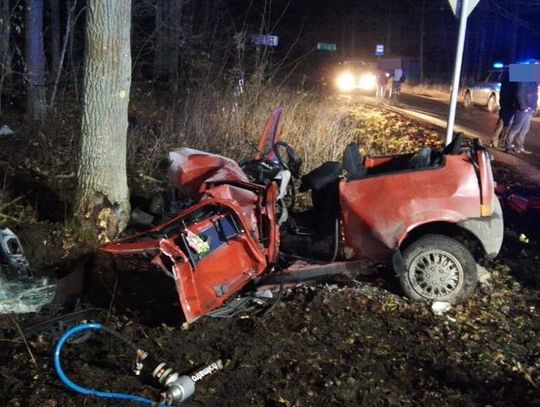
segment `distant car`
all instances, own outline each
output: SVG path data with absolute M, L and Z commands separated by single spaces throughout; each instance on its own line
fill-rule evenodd
M 483 106 L 488 112 L 496 112 L 500 107 L 500 94 L 501 82 L 504 72 L 507 67 L 489 70 L 480 81 L 476 82 L 472 85 L 463 89 L 463 106 L 468 109 L 474 105 Z M 537 108 L 535 115 L 538 115 L 539 112 Z M 540 93 L 540 85 L 539 87 L 539 95 Z
M 463 90 L 463 106 L 468 109 L 474 105 L 484 106 L 489 112 L 494 112 L 500 107 L 499 100 L 499 96 L 501 84 L 501 80 L 503 75 L 503 69 L 496 69 L 488 71 L 481 80 L 468 87 Z
M 357 92 L 374 93 L 377 87 L 377 71 L 375 63 L 371 63 L 361 60 L 356 60 L 352 61 L 346 61 L 338 65 L 335 76 L 335 87 L 338 92 L 345 93 Z

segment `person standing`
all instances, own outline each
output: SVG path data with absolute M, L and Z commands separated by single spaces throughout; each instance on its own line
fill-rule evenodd
M 517 88 L 516 109 L 511 127 L 509 128 L 505 145 L 505 152 L 512 152 L 530 154 L 530 152 L 524 148 L 525 139 L 530 128 L 530 123 L 537 107 L 538 99 L 538 82 L 517 82 Z
M 401 91 L 401 85 L 405 78 L 403 70 L 400 68 L 394 70 L 392 75 L 391 78 L 392 79 L 391 84 L 390 93 L 389 97 L 392 102 L 396 103 Z
M 386 90 L 388 82 L 388 73 L 385 71 L 380 69 L 378 72 L 377 79 L 377 86 L 376 99 L 377 103 L 381 103 L 384 101 L 386 94 Z
M 517 90 L 516 82 L 509 82 L 509 72 L 506 70 L 503 74 L 501 81 L 499 103 L 500 107 L 499 112 L 499 117 L 496 124 L 494 133 L 491 141 L 490 146 L 496 148 L 500 146 L 504 147 L 508 131 L 512 124 L 516 110 Z

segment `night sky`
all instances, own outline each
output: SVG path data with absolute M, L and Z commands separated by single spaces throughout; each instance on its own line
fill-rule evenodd
M 249 19 L 254 29 L 260 29 L 260 20 L 264 11 L 271 16 L 263 31 L 280 36 L 280 46 L 274 51 L 278 56 L 287 54 L 289 58 L 303 58 L 307 61 L 359 58 L 374 58 L 375 44 L 380 43 L 385 45 L 386 55 L 407 56 L 414 60 L 419 60 L 419 50 L 423 2 L 419 0 L 310 0 L 306 1 L 296 0 L 253 1 L 232 0 L 224 2 L 231 12 L 241 14 L 240 10 L 251 9 Z M 479 75 L 496 61 L 509 63 L 521 58 L 540 58 L 540 0 L 482 0 L 469 17 L 464 64 L 464 75 L 472 77 Z M 425 0 L 424 19 L 424 67 L 427 78 L 448 79 L 452 72 L 457 36 L 458 22 L 446 0 Z M 335 43 L 338 49 L 336 53 L 313 51 L 317 42 Z

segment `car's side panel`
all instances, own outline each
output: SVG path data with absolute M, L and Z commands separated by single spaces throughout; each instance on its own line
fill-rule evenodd
M 455 156 L 445 156 L 445 166 L 433 169 L 409 170 L 351 181 L 341 181 L 340 186 L 340 199 L 343 235 L 345 242 L 345 257 L 350 258 L 368 258 L 374 261 L 384 261 L 405 237 L 409 231 L 422 224 L 434 221 L 444 221 L 456 223 L 468 218 L 480 217 L 480 196 L 478 180 L 467 153 Z

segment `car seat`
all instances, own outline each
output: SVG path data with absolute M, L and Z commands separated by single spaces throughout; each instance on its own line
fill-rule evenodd
M 362 157 L 359 151 L 358 145 L 355 143 L 351 143 L 345 148 L 342 160 L 343 164 L 343 168 L 346 172 L 346 176 L 348 180 L 355 180 L 363 178 L 367 175 L 367 169 L 368 168 L 364 167 Z
M 410 158 L 407 164 L 407 169 L 417 169 L 428 168 L 433 166 L 433 150 L 429 147 L 425 147 Z

